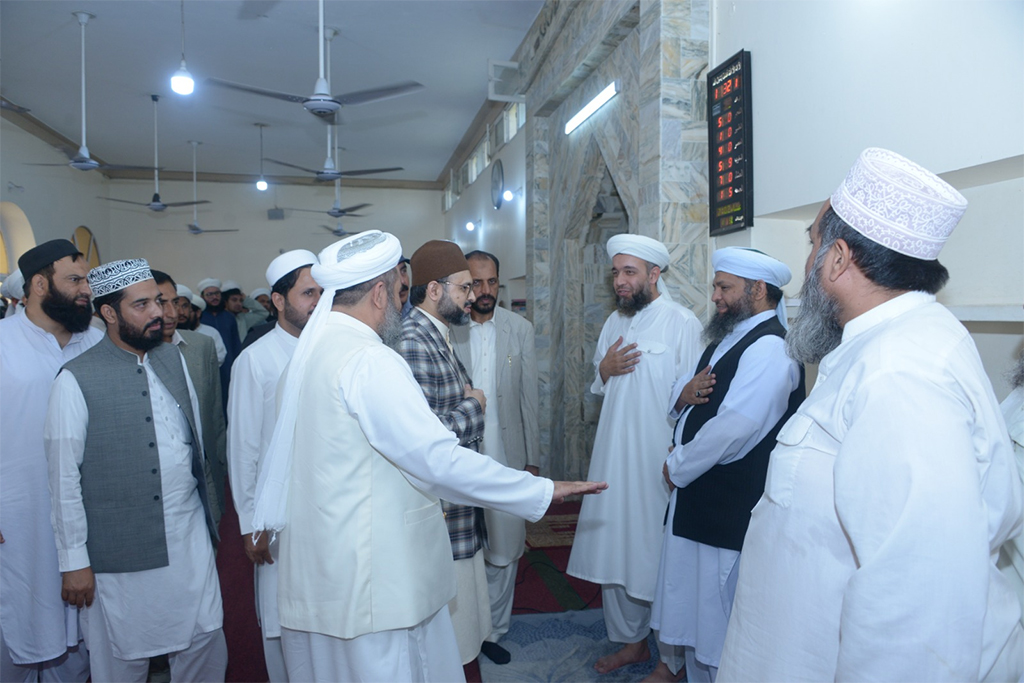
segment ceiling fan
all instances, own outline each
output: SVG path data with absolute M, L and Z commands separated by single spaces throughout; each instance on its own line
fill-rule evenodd
M 341 222 L 339 221 L 336 227 L 332 227 L 327 225 L 321 225 L 321 227 L 335 236 L 340 237 L 344 237 L 356 234 L 360 231 L 350 232 L 343 229 Z
M 90 13 L 82 11 L 72 13 L 77 17 L 81 30 L 81 145 L 77 151 L 65 146 L 58 147 L 70 160 L 69 166 L 78 170 L 87 171 L 97 169 L 138 169 L 149 170 L 150 167 L 101 163 L 91 158 L 86 141 L 86 92 L 85 69 L 85 27 L 89 20 L 96 16 Z M 63 166 L 64 164 L 31 164 L 42 166 Z
M 316 81 L 313 94 L 307 97 L 236 83 L 211 77 L 207 79 L 210 84 L 263 96 L 302 104 L 306 110 L 319 117 L 331 117 L 343 106 L 364 104 L 406 95 L 424 89 L 423 85 L 413 80 L 382 87 L 331 96 L 328 81 L 325 75 L 324 36 L 324 0 L 319 0 L 319 29 L 317 37 L 319 52 L 319 75 Z
M 187 224 L 188 232 L 194 235 L 206 233 L 229 232 L 238 232 L 238 229 L 224 229 L 204 230 L 198 225 L 197 216 L 197 205 L 204 202 L 197 201 L 197 176 L 196 153 L 197 148 L 200 142 L 196 141 L 189 141 L 192 146 L 192 169 L 193 195 L 194 199 L 191 203 L 193 207 L 193 219 L 191 223 Z M 173 230 L 163 230 L 167 232 Z M 172 232 L 178 232 L 176 229 Z
M 159 190 L 158 136 L 157 109 L 157 104 L 159 100 L 159 95 L 151 95 L 154 107 L 154 193 L 151 201 L 147 203 L 131 201 L 106 197 L 100 197 L 100 198 L 116 202 L 146 207 L 155 212 L 161 212 L 165 210 L 169 207 L 179 207 L 192 205 L 209 203 L 208 199 L 189 202 L 183 202 L 165 203 L 161 201 Z
M 0 109 L 5 109 L 20 114 L 25 114 L 31 111 L 30 109 L 15 104 L 4 97 L 0 96 Z
M 335 198 L 333 206 L 327 211 L 314 210 L 310 209 L 291 208 L 288 210 L 319 213 L 325 213 L 333 218 L 340 218 L 346 216 L 359 217 L 363 216 L 354 212 L 372 205 L 368 203 L 364 203 L 342 208 L 341 205 L 341 186 L 340 173 L 334 178 L 335 188 Z M 326 161 L 334 168 L 333 161 L 329 155 Z M 337 147 L 335 143 L 334 151 L 334 155 L 337 156 Z M 330 136 L 327 141 L 330 145 Z M 269 158 L 268 161 L 274 161 Z

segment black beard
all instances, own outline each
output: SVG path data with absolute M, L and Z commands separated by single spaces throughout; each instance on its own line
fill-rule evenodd
M 146 328 L 139 329 L 132 326 L 122 317 L 115 306 L 115 310 L 118 320 L 118 328 L 119 336 L 122 342 L 139 351 L 146 352 L 153 349 L 163 343 L 162 326 L 152 331 Z M 161 322 L 160 318 L 154 319 Z
M 78 333 L 83 332 L 89 328 L 92 315 L 92 311 L 89 305 L 83 307 L 55 287 L 51 279 L 48 293 L 41 303 L 41 309 L 49 317 L 62 325 L 71 333 Z
M 627 317 L 631 317 L 645 308 L 652 300 L 649 289 L 645 287 L 632 295 L 627 297 L 616 297 L 616 302 L 617 310 L 623 315 Z
M 219 314 L 225 310 L 225 305 L 223 301 L 216 305 L 209 304 L 207 301 L 207 306 L 206 311 L 212 314 Z
M 304 314 L 297 309 L 291 306 L 286 297 L 285 300 L 284 319 L 296 328 L 301 331 L 305 326 L 311 317 Z
M 749 296 L 746 296 L 733 306 L 727 306 L 727 310 L 723 313 L 716 313 L 709 321 L 702 334 L 702 340 L 706 345 L 719 344 L 729 334 L 733 331 L 739 323 L 753 316 L 752 302 Z
M 488 295 L 484 295 L 478 298 L 471 304 L 472 310 L 480 314 L 487 314 L 493 312 L 496 305 L 495 298 Z
M 461 326 L 469 323 L 470 318 L 470 314 L 463 309 L 455 305 L 453 300 L 448 296 L 447 291 L 443 291 L 442 297 L 439 301 L 437 311 L 441 319 L 452 325 Z
M 842 342 L 842 328 L 839 323 L 839 304 L 825 292 L 820 283 L 819 274 L 826 250 L 820 250 L 811 271 L 808 275 L 800 292 L 801 303 L 799 313 L 790 326 L 785 339 L 788 355 L 799 362 L 807 364 L 817 364 L 826 355 L 836 348 Z

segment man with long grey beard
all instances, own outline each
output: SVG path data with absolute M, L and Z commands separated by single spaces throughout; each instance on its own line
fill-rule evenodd
M 1024 669 L 1024 640 L 1017 597 L 996 564 L 998 547 L 1021 532 L 1022 488 L 999 407 L 969 332 L 934 298 L 949 276 L 936 256 L 968 206 L 962 195 L 940 178 L 898 154 L 873 147 L 864 151 L 810 228 L 811 245 L 800 313 L 787 336 L 788 353 L 800 362 L 821 362 L 814 390 L 780 432 L 769 465 L 764 494 L 753 511 L 740 563 L 738 587 L 721 660 L 718 681 L 881 680 L 1018 680 Z
M 714 276 L 712 300 L 717 309 L 702 335 L 708 345 L 695 369 L 680 377 L 673 389 L 669 417 L 676 422 L 670 454 L 662 472 L 672 492 L 665 530 L 651 622 L 661 641 L 682 649 L 687 679 L 692 683 L 715 680 L 733 600 L 744 537 L 752 509 L 763 492 L 769 457 L 779 430 L 804 398 L 802 366 L 785 354 L 785 303 L 781 287 L 791 280 L 790 269 L 780 261 L 752 248 L 729 247 L 717 250 L 712 257 Z M 681 676 L 678 653 L 662 652 L 660 665 L 645 681 L 678 681 Z

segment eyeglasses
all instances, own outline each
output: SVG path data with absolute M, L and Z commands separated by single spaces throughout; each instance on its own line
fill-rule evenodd
M 443 285 L 451 285 L 460 289 L 463 294 L 468 294 L 472 288 L 472 284 L 469 283 L 463 284 L 454 283 L 446 280 L 437 280 L 437 282 Z

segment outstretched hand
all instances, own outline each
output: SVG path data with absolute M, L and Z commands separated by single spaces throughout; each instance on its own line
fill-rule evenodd
M 608 488 L 608 484 L 604 482 L 576 481 L 571 482 L 567 481 L 554 481 L 554 492 L 551 500 L 551 504 L 562 503 L 567 496 L 578 495 L 598 494 Z

